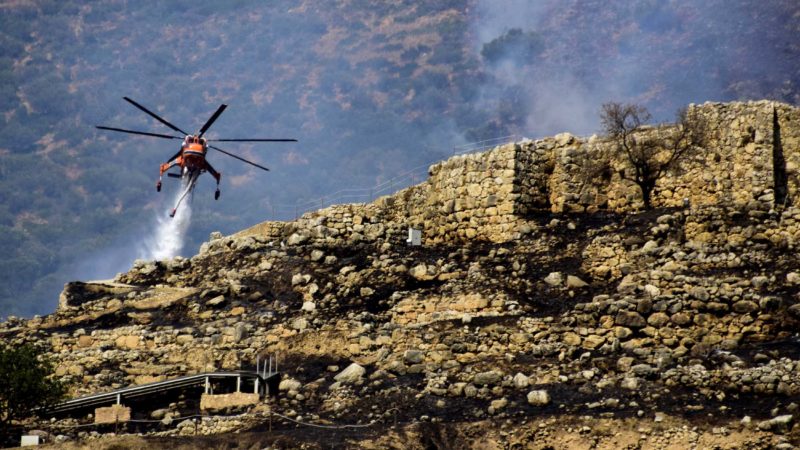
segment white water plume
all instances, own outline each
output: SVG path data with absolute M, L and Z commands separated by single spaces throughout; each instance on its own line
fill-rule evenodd
M 189 192 L 187 201 L 182 202 L 174 217 L 170 217 L 167 211 L 160 213 L 157 217 L 156 225 L 151 235 L 146 237 L 138 253 L 139 258 L 147 260 L 162 260 L 175 257 L 179 255 L 184 245 L 184 238 L 191 221 L 191 199 L 192 193 Z M 184 184 L 181 189 L 176 192 L 171 205 L 175 205 L 178 201 L 186 188 Z

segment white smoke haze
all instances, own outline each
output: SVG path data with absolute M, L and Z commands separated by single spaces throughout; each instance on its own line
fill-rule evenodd
M 150 235 L 145 237 L 138 251 L 138 258 L 148 260 L 164 260 L 180 255 L 185 243 L 185 237 L 191 222 L 192 213 L 191 206 L 192 192 L 178 208 L 174 217 L 170 217 L 167 211 L 160 212 L 156 218 L 156 223 Z M 176 204 L 187 187 L 182 186 L 175 194 L 171 204 Z
M 478 52 L 482 45 L 496 38 L 503 32 L 513 28 L 530 29 L 538 26 L 540 19 L 553 2 L 549 1 L 509 0 L 498 1 L 486 0 L 480 0 L 476 6 L 476 35 L 478 42 Z
M 192 195 L 188 196 L 178 209 L 174 218 L 170 218 L 168 214 L 184 189 L 182 188 L 176 191 L 173 197 L 162 198 L 152 224 L 143 230 L 132 232 L 132 237 L 121 239 L 111 244 L 103 251 L 91 254 L 77 261 L 70 272 L 70 279 L 83 280 L 100 280 L 111 279 L 118 273 L 126 272 L 131 269 L 136 259 L 151 260 L 162 260 L 181 255 L 186 242 L 186 234 L 190 226 L 192 215 L 191 205 Z
M 686 40 L 682 33 L 687 29 L 711 26 L 725 28 L 736 22 L 737 12 L 733 10 L 722 13 L 704 2 L 690 1 L 683 4 L 634 2 L 627 8 L 617 4 L 605 6 L 601 4 L 576 0 L 506 1 L 478 0 L 472 25 L 473 46 L 488 75 L 481 87 L 477 107 L 490 111 L 500 111 L 512 104 L 524 119 L 512 125 L 517 131 L 535 138 L 565 131 L 586 136 L 599 131 L 599 114 L 602 104 L 610 101 L 638 103 L 648 107 L 657 121 L 670 121 L 677 109 L 691 102 L 735 100 L 735 94 L 716 68 L 719 62 L 732 60 L 731 50 L 714 42 Z M 526 33 L 538 33 L 543 48 L 538 58 L 524 58 L 510 45 L 502 56 L 490 61 L 479 55 L 485 46 L 502 38 L 513 28 Z M 607 27 L 585 28 L 586 23 L 601 24 L 597 19 L 587 18 L 605 16 L 627 26 L 619 29 Z M 707 66 L 682 66 L 690 58 L 705 62 Z M 772 63 L 777 58 L 766 50 L 761 58 Z M 637 8 L 654 11 L 651 16 L 637 14 Z M 759 96 L 738 94 L 744 98 Z

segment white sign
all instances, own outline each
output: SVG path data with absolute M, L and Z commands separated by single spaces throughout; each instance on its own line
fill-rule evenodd
M 414 229 L 410 227 L 408 230 L 408 234 L 407 243 L 413 246 L 421 246 L 421 230 Z
M 22 435 L 21 438 L 21 447 L 30 446 L 38 446 L 40 443 L 40 436 L 36 435 Z

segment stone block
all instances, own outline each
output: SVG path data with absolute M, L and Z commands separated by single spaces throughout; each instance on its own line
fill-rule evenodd
M 257 404 L 260 399 L 259 393 L 251 393 L 233 392 L 235 393 L 221 394 L 201 394 L 200 410 L 220 410 L 232 407 L 242 407 Z
M 110 424 L 130 421 L 131 415 L 131 409 L 132 408 L 117 404 L 109 407 L 101 407 L 95 409 L 94 420 L 94 424 Z
M 21 438 L 20 443 L 20 447 L 35 446 L 41 445 L 40 444 L 40 436 L 36 435 L 22 435 Z

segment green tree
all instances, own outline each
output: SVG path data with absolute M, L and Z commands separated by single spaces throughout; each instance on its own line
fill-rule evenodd
M 29 344 L 18 346 L 12 346 L 5 344 L 0 344 L 0 430 L 8 430 L 12 421 L 39 414 L 49 407 L 61 401 L 66 395 L 66 385 L 53 377 L 53 364 L 43 353 L 42 349 Z

